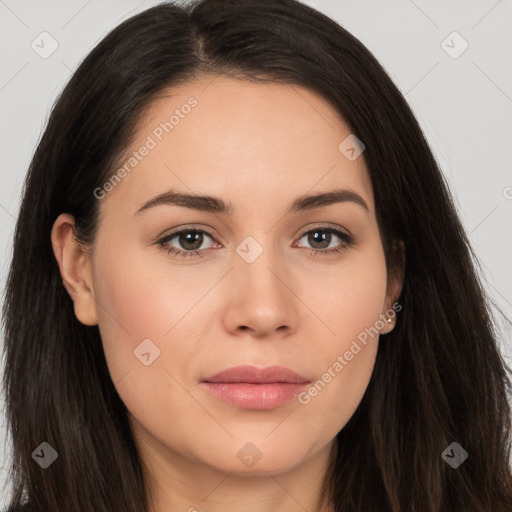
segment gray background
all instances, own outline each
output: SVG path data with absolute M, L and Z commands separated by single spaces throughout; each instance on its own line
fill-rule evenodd
M 415 112 L 455 196 L 461 218 L 481 263 L 486 289 L 507 317 L 512 318 L 512 78 L 512 0 L 460 0 L 451 2 L 418 0 L 318 0 L 305 2 L 331 16 L 363 42 L 383 64 Z M 101 38 L 112 28 L 128 17 L 159 2 L 154 1 L 86 0 L 60 1 L 22 0 L 0 0 L 0 149 L 1 153 L 0 180 L 0 289 L 4 290 L 13 234 L 23 181 L 30 159 L 44 127 L 51 105 L 77 65 Z M 10 455 L 3 417 L 0 417 L 0 487 L 4 481 Z M 508 364 L 512 355 L 512 336 L 506 330 L 501 348 Z M 41 52 L 51 49 L 52 40 L 41 32 L 48 32 L 59 46 L 49 57 L 43 58 L 33 49 L 32 44 Z M 0 491 L 0 506 L 5 492 Z M 4 403 L 0 396 L 0 411 Z

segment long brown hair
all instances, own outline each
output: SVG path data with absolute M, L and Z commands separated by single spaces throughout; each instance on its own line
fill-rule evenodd
M 512 511 L 512 482 L 510 465 L 511 419 L 508 369 L 499 351 L 497 329 L 475 268 L 476 262 L 439 168 L 421 130 L 405 100 L 374 56 L 353 36 L 328 17 L 295 0 L 204 0 L 184 6 L 163 3 L 132 17 L 111 31 L 82 62 L 57 100 L 29 167 L 17 224 L 3 310 L 6 413 L 13 449 L 11 509 L 44 512 L 139 512 L 149 510 L 150 503 L 145 476 L 128 421 L 127 410 L 118 395 L 107 368 L 98 327 L 82 325 L 74 315 L 73 304 L 62 283 L 49 238 L 53 222 L 61 212 L 74 215 L 79 240 L 86 245 L 94 239 L 98 218 L 98 200 L 93 192 L 111 177 L 142 113 L 164 88 L 185 83 L 204 73 L 225 73 L 247 80 L 293 84 L 308 88 L 328 100 L 365 146 L 364 157 L 374 189 L 377 217 L 388 263 L 394 265 L 393 241 L 402 240 L 406 249 L 404 285 L 399 301 L 403 308 L 393 332 L 380 344 L 371 381 L 357 410 L 337 436 L 337 453 L 325 478 L 322 497 L 335 511 L 381 512 Z M 58 460 L 45 470 L 33 461 L 32 452 L 44 441 L 58 452 Z M 455 469 L 441 455 L 454 441 L 466 451 L 469 458 Z

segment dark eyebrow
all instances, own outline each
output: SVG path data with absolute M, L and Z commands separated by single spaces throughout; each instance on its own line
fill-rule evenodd
M 363 198 L 355 192 L 343 189 L 334 189 L 332 191 L 310 195 L 305 195 L 298 198 L 294 201 L 289 209 L 288 213 L 313 209 L 315 208 L 322 207 L 337 203 L 348 202 L 354 203 L 364 208 L 369 213 L 369 209 Z
M 234 210 L 232 205 L 217 197 L 181 193 L 174 190 L 169 190 L 149 200 L 145 203 L 133 214 L 137 215 L 144 211 L 157 206 L 167 204 L 185 207 L 191 209 L 217 214 L 217 213 L 231 215 Z M 287 213 L 293 213 L 326 206 L 337 203 L 348 202 L 354 203 L 362 207 L 368 212 L 369 208 L 363 198 L 358 194 L 352 191 L 343 189 L 336 189 L 328 192 L 319 193 L 312 195 L 304 195 L 294 200 L 290 206 Z

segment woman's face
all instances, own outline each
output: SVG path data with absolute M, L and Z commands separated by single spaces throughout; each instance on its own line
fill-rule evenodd
M 375 329 L 387 332 L 391 325 L 381 320 L 398 295 L 400 284 L 388 279 L 382 244 L 377 226 L 373 192 L 360 148 L 347 138 L 351 134 L 327 102 L 301 86 L 248 83 L 224 76 L 203 78 L 194 83 L 170 89 L 168 96 L 156 100 L 147 110 L 130 147 L 118 168 L 117 178 L 94 192 L 100 201 L 101 218 L 90 261 L 86 261 L 81 272 L 93 295 L 79 291 L 73 294 L 76 315 L 84 324 L 98 324 L 112 380 L 128 409 L 136 438 L 161 461 L 206 465 L 224 472 L 259 474 L 284 472 L 327 450 L 360 403 L 372 373 L 378 345 Z M 207 385 L 205 380 L 223 370 L 240 365 L 283 366 L 305 378 L 311 384 L 253 384 Z M 174 203 L 163 199 L 143 208 L 157 196 L 171 193 L 189 196 Z M 316 201 L 306 197 L 337 192 Z M 216 395 L 215 388 L 234 398 Z

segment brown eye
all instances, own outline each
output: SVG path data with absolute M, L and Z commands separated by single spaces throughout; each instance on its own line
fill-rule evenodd
M 351 236 L 339 230 L 328 227 L 317 227 L 304 233 L 300 239 L 306 239 L 306 242 L 312 246 L 310 248 L 313 254 L 331 254 L 339 252 L 353 244 L 354 240 Z
M 190 250 L 196 250 L 200 249 L 203 242 L 204 237 L 202 232 L 196 231 L 182 231 L 177 235 L 177 239 L 178 243 L 183 249 Z
M 204 246 L 205 241 L 205 237 L 212 238 L 210 234 L 202 230 L 192 229 L 185 229 L 172 233 L 159 241 L 158 245 L 166 249 L 170 253 L 180 256 L 201 256 L 210 248 Z M 175 241 L 171 243 L 174 239 Z

